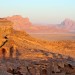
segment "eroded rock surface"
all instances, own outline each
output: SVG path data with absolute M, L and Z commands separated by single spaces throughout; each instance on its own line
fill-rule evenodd
M 1 73 L 3 72 L 7 74 L 8 75 L 75 75 L 75 66 L 72 65 L 66 62 L 61 62 L 60 59 L 58 63 L 56 60 L 46 61 L 38 61 L 40 62 L 29 60 L 18 60 L 14 59 L 12 60 L 8 59 L 3 62 L 4 61 L 0 60 L 0 75 L 3 75 Z

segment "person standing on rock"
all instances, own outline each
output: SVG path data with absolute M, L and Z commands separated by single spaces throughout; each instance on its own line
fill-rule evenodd
M 10 53 L 9 51 L 10 55 L 10 56 L 8 57 L 13 58 L 13 56 L 14 48 L 12 46 L 10 49 Z
M 6 57 L 5 58 L 6 54 L 6 51 L 3 47 L 2 52 L 2 54 L 4 61 Z
M 18 49 L 16 49 L 16 59 L 18 60 L 20 55 L 21 55 Z

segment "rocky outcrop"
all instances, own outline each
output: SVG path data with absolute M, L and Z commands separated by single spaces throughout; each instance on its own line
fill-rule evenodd
M 0 57 L 3 57 L 4 58 L 9 56 L 9 51 L 10 51 L 12 46 L 14 46 L 13 44 L 14 42 L 12 44 L 12 41 L 10 37 L 10 36 L 13 31 L 13 26 L 12 28 L 13 24 L 12 22 L 7 20 L 8 19 L 1 18 L 0 21 Z
M 11 33 L 12 29 L 13 22 L 12 24 L 12 22 L 2 18 L 1 20 L 0 18 L 0 36 L 3 35 L 1 36 L 5 36 Z
M 56 60 L 46 61 L 42 61 L 36 62 L 38 61 L 35 62 L 31 60 L 18 60 L 14 61 L 15 59 L 13 61 L 11 60 L 5 60 L 7 61 L 3 63 L 3 61 L 0 62 L 1 66 L 0 64 L 0 69 L 1 73 L 3 70 L 5 73 L 9 73 L 6 75 L 74 75 L 75 73 L 75 67 L 72 65 L 68 63 L 59 61 L 60 62 L 54 61 Z

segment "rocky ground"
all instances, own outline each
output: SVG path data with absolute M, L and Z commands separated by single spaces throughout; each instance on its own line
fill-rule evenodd
M 34 61 L 30 60 L 24 60 L 13 58 L 15 59 L 1 59 L 0 62 L 0 75 L 75 75 L 75 61 L 66 60 L 62 59 L 64 60 L 57 59 L 53 60 L 55 59 L 48 59 L 47 61 L 45 60 L 32 60 Z

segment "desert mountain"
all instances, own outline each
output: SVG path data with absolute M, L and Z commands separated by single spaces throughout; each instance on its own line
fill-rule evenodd
M 36 24 L 35 26 L 34 24 L 30 22 L 29 18 L 23 18 L 22 16 L 16 15 L 14 16 L 5 18 L 8 19 L 10 21 L 11 21 L 15 24 L 13 25 L 14 29 L 20 30 L 24 30 L 28 32 L 29 33 L 66 33 L 64 32 L 68 33 L 71 32 L 75 32 L 75 22 L 69 19 L 65 19 L 62 23 L 55 25 L 50 24 L 52 25 L 45 25 L 47 26 L 41 25 L 43 26 L 39 25 Z
M 33 54 L 30 52 L 34 50 L 37 49 L 44 49 L 44 47 L 40 44 L 37 42 L 37 40 L 28 35 L 26 32 L 22 31 L 18 31 L 14 30 L 12 26 L 13 26 L 13 23 L 12 22 L 5 19 L 1 19 L 0 22 L 0 52 L 1 54 L 1 49 L 6 49 L 7 51 L 7 58 L 9 54 L 9 49 L 13 47 L 15 51 L 15 47 L 16 49 L 20 49 L 19 50 L 22 54 L 22 55 L 26 55 L 24 54 L 25 52 L 28 56 L 30 54 L 28 53 Z M 26 56 L 24 56 L 24 57 L 25 57 Z
M 1 18 L 0 21 L 0 75 L 37 75 L 35 74 L 40 75 L 64 75 L 62 74 L 66 75 L 68 74 L 72 75 L 71 74 L 75 75 L 75 42 L 74 40 L 70 40 L 54 41 L 49 41 L 51 42 L 47 41 L 38 39 L 32 37 L 24 31 L 20 30 L 13 29 L 14 22 L 13 24 L 13 22 L 3 18 Z
M 65 19 L 60 25 L 62 29 L 64 28 L 69 32 L 75 32 L 75 22 L 69 19 Z
M 13 26 L 13 23 L 12 22 L 5 19 L 0 19 L 0 52 L 2 49 L 6 49 L 7 51 L 7 57 L 9 55 L 9 51 L 13 46 L 14 50 L 15 50 L 15 49 L 20 51 L 21 55 L 20 58 L 26 58 L 29 57 L 30 59 L 33 54 L 35 55 L 31 58 L 36 58 L 40 57 L 45 58 L 50 57 L 48 56 L 52 53 L 56 54 L 60 54 L 64 56 L 64 55 L 73 57 L 74 58 L 75 58 L 74 53 L 75 55 L 75 50 L 74 52 L 70 52 L 75 49 L 74 45 L 75 43 L 74 41 L 55 41 L 51 42 L 37 39 L 32 37 L 24 31 L 18 30 L 14 30 L 12 26 Z M 71 48 L 73 50 L 70 50 L 70 46 Z M 61 47 L 62 45 L 62 49 Z M 67 44 L 68 43 L 70 44 Z M 14 55 L 15 57 L 15 54 Z
M 15 15 L 15 16 L 5 18 L 8 20 L 13 22 L 14 23 L 13 27 L 15 28 L 13 29 L 22 30 L 30 27 L 32 23 L 29 21 L 29 18 L 24 18 L 19 15 Z

